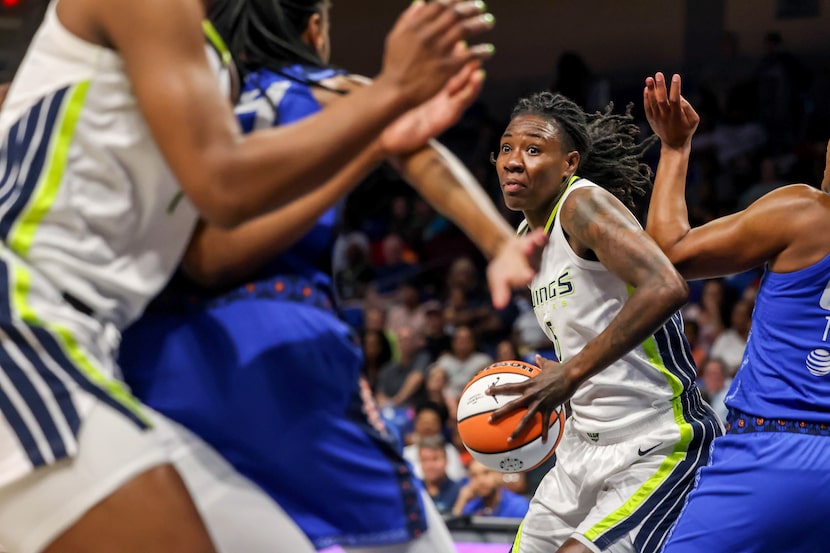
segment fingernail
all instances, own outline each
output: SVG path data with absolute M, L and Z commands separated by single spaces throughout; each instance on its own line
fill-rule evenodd
M 495 23 L 495 17 L 490 13 L 486 13 L 480 16 L 480 20 L 485 24 L 489 26 L 493 26 Z
M 674 75 L 672 79 L 673 82 L 678 82 L 680 79 L 679 75 Z
M 486 70 L 482 69 L 479 69 L 478 72 L 479 73 L 482 80 L 485 80 L 487 75 L 487 74 Z
M 495 45 L 490 43 L 489 43 L 483 45 L 487 53 L 491 55 L 495 54 L 496 50 Z
M 486 11 L 487 7 L 486 3 L 482 0 L 475 0 L 474 5 L 474 6 L 478 11 L 482 12 Z

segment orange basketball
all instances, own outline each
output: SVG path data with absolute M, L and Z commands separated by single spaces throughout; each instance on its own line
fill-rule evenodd
M 560 408 L 552 413 L 548 422 L 549 431 L 547 443 L 542 443 L 542 415 L 537 413 L 534 422 L 513 441 L 508 443 L 508 439 L 527 410 L 520 409 L 494 424 L 488 422 L 490 413 L 521 396 L 515 395 L 502 395 L 490 396 L 485 393 L 488 388 L 505 384 L 522 382 L 541 373 L 540 369 L 522 361 L 505 361 L 495 363 L 477 373 L 463 390 L 458 407 L 458 432 L 466 448 L 476 460 L 494 470 L 502 472 L 520 472 L 532 469 L 544 462 L 553 454 L 563 434 L 565 417 L 564 410 Z

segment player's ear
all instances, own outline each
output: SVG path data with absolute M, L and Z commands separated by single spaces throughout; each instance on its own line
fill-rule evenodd
M 567 153 L 565 157 L 564 164 L 565 165 L 564 170 L 563 180 L 567 180 L 577 172 L 578 167 L 580 159 L 580 155 L 579 152 L 574 150 Z
M 310 16 L 305 30 L 302 35 L 303 41 L 313 48 L 321 58 L 323 54 L 322 50 L 325 48 L 325 32 L 323 19 L 320 13 L 316 12 Z

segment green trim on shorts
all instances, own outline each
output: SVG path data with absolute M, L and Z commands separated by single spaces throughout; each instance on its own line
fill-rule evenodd
M 25 323 L 44 328 L 52 334 L 65 354 L 88 380 L 132 413 L 148 427 L 154 426 L 150 418 L 144 414 L 141 404 L 128 390 L 121 382 L 107 377 L 104 373 L 86 354 L 71 331 L 63 325 L 48 322 L 41 319 L 28 302 L 28 297 L 31 279 L 31 275 L 25 267 L 18 264 L 14 264 L 12 276 L 13 282 L 11 286 L 13 306 L 16 312 Z

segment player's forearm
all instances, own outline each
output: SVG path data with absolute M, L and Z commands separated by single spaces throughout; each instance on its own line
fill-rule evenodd
M 429 146 L 399 160 L 399 167 L 406 180 L 439 212 L 454 222 L 476 245 L 489 260 L 496 256 L 499 250 L 514 234 L 513 230 L 505 220 L 475 178 L 459 159 L 445 147 L 436 141 L 430 141 Z
M 686 236 L 690 229 L 685 193 L 690 147 L 678 148 L 672 148 L 664 145 L 662 149 L 655 177 L 653 190 L 650 202 L 646 231 L 657 243 L 664 252 L 671 258 L 671 249 Z
M 200 186 L 194 202 L 206 218 L 221 226 L 232 226 L 285 204 L 319 186 L 332 176 L 371 143 L 385 127 L 408 107 L 397 92 L 376 82 L 372 85 L 357 91 L 323 111 L 298 123 L 250 134 L 237 144 L 218 147 L 202 160 L 206 164 L 198 177 L 208 180 L 207 186 Z
M 249 277 L 271 259 L 287 249 L 303 237 L 316 223 L 321 216 L 351 190 L 373 168 L 382 160 L 382 151 L 373 143 L 323 186 L 281 208 L 232 229 L 227 229 L 204 223 L 194 235 L 182 263 L 184 271 L 193 279 L 208 288 L 230 284 Z

